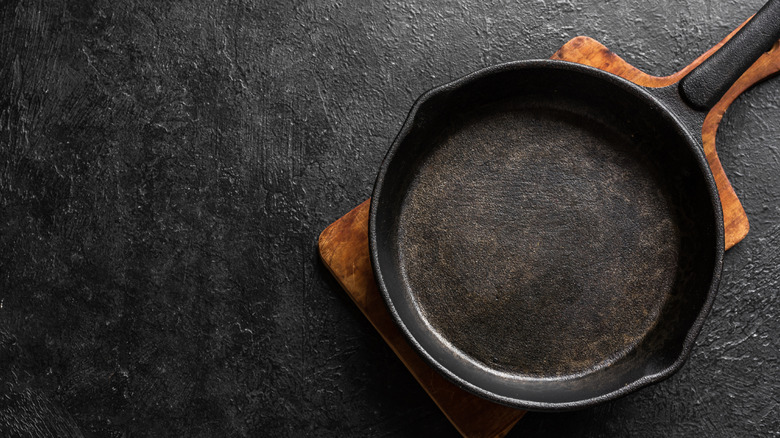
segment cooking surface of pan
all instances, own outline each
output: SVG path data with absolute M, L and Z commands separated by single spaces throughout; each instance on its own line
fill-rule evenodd
M 378 281 L 399 323 L 421 353 L 455 382 L 496 400 L 534 407 L 573 406 L 586 399 L 618 394 L 632 386 L 647 384 L 678 368 L 682 352 L 690 346 L 716 286 L 723 241 L 719 203 L 703 154 L 687 144 L 693 141 L 670 110 L 661 109 L 647 92 L 627 82 L 586 67 L 548 61 L 511 63 L 477 73 L 424 96 L 412 112 L 383 165 L 374 194 L 372 249 Z
M 445 135 L 420 165 L 403 206 L 398 226 L 400 259 L 405 278 L 426 321 L 453 346 L 483 364 L 509 372 L 538 377 L 577 374 L 603 366 L 629 352 L 653 326 L 673 288 L 678 269 L 680 227 L 662 183 L 664 178 L 629 137 L 579 111 L 547 108 L 538 102 L 530 107 L 484 109 L 459 122 L 463 127 Z

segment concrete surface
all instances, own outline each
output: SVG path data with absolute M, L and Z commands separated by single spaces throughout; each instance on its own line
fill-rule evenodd
M 177 436 L 331 436 L 336 437 L 457 436 L 449 424 L 318 261 L 315 243 L 320 230 L 369 196 L 376 170 L 413 101 L 425 90 L 478 69 L 505 61 L 546 57 L 576 34 L 594 37 L 637 66 L 655 74 L 669 74 L 690 62 L 758 9 L 762 0 L 538 1 L 345 2 L 339 1 L 255 2 L 245 1 L 7 0 L 0 3 L 0 385 L 0 435 L 114 437 Z M 689 362 L 672 379 L 606 405 L 564 414 L 528 414 L 509 436 L 522 437 L 778 436 L 780 432 L 780 312 L 778 302 L 780 262 L 780 78 L 749 90 L 728 112 L 718 137 L 722 162 L 751 219 L 751 234 L 727 254 L 721 290 Z

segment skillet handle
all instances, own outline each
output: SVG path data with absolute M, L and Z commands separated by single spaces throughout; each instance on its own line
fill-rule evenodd
M 725 45 L 680 81 L 679 91 L 686 103 L 698 110 L 709 110 L 714 106 L 738 78 L 764 53 L 771 49 L 773 45 L 780 37 L 780 0 L 769 0 L 742 29 L 735 34 Z

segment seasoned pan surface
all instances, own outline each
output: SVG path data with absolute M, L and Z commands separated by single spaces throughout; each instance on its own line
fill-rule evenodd
M 421 162 L 402 208 L 398 228 L 401 268 L 425 319 L 456 348 L 490 367 L 530 376 L 566 375 L 584 372 L 608 364 L 634 347 L 657 322 L 663 304 L 672 292 L 678 268 L 681 226 L 663 181 L 664 175 L 627 135 L 572 108 L 556 108 L 547 101 L 533 104 L 485 108 L 464 118 L 433 145 L 433 152 Z
M 690 138 L 671 113 L 659 110 L 644 90 L 584 67 L 538 62 L 507 65 L 469 77 L 422 98 L 382 166 L 372 206 L 372 254 L 379 283 L 399 323 L 422 353 L 454 381 L 495 400 L 535 407 L 575 405 L 586 398 L 620 393 L 626 386 L 644 384 L 674 369 L 691 333 L 697 331 L 719 271 L 719 203 L 702 154 L 689 146 Z

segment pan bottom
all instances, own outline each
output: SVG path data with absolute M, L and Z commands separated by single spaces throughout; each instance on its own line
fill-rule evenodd
M 516 375 L 544 378 L 573 376 L 607 366 L 632 350 L 654 326 L 675 283 L 680 249 L 680 233 L 660 170 L 646 155 L 642 143 L 586 112 L 569 108 L 514 105 L 481 110 L 453 123 L 420 160 L 403 202 L 397 225 L 400 266 L 416 307 L 441 341 L 488 368 Z

